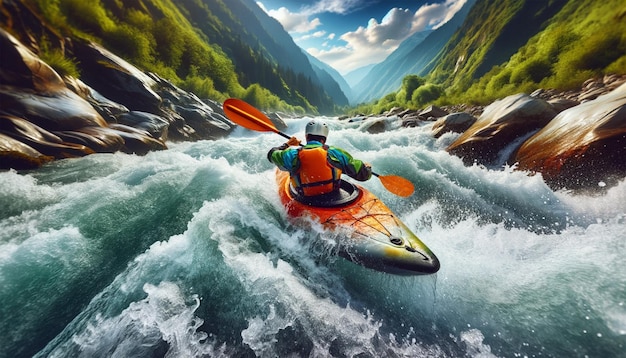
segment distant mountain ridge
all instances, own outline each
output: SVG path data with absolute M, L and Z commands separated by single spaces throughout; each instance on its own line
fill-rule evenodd
M 343 101 L 344 97 L 347 102 L 351 95 L 352 91 L 350 86 L 341 74 L 329 65 L 319 60 L 305 51 L 303 49 L 303 52 L 307 57 L 313 66 L 313 68 L 324 85 L 330 95 L 337 100 L 337 105 L 347 105 L 348 103 Z

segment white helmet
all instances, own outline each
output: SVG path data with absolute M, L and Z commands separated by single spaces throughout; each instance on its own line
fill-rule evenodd
M 311 120 L 306 126 L 305 131 L 305 135 L 310 135 L 308 134 L 326 137 L 328 137 L 329 130 L 327 124 L 323 122 L 320 122 L 315 120 Z

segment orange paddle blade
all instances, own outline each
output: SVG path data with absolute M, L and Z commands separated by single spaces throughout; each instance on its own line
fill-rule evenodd
M 402 177 L 395 175 L 376 175 L 380 180 L 384 187 L 389 191 L 399 196 L 403 197 L 407 197 L 413 194 L 414 190 L 414 185 L 408 180 Z
M 223 105 L 223 110 L 228 118 L 239 125 L 248 129 L 256 131 L 269 131 L 277 133 L 279 132 L 269 118 L 259 110 L 241 99 L 230 98 L 225 101 Z

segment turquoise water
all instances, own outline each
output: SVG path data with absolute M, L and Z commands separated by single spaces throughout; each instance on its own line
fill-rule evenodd
M 363 268 L 332 255 L 332 239 L 314 227 L 307 231 L 289 225 L 277 196 L 272 166 L 265 158 L 267 149 L 284 141 L 279 135 L 238 130 L 228 139 L 169 145 L 170 149 L 140 157 L 121 153 L 103 154 L 56 162 L 34 172 L 0 172 L 0 357 L 273 357 L 277 356 L 346 357 L 626 357 L 626 182 L 600 197 L 551 191 L 539 178 L 507 168 L 466 167 L 442 149 L 456 137 L 455 133 L 433 140 L 429 127 L 399 128 L 399 121 L 391 119 L 384 134 L 367 134 L 359 123 L 331 123 L 330 142 L 371 163 L 379 174 L 398 174 L 414 182 L 417 192 L 406 200 L 387 192 L 376 178 L 363 185 L 378 195 L 435 253 L 443 265 L 435 276 L 397 277 Z M 287 132 L 300 134 L 307 119 L 293 119 Z

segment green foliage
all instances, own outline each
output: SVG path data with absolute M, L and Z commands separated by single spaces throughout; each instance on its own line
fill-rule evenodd
M 573 70 L 601 70 L 618 59 L 626 53 L 626 39 L 618 34 L 607 32 L 599 32 L 592 35 L 585 39 L 585 46 L 577 46 L 566 52 L 560 58 L 561 65 Z
M 407 103 L 411 100 L 413 92 L 419 87 L 425 83 L 425 79 L 416 75 L 408 75 L 403 78 L 401 88 L 396 97 L 397 101 L 403 103 Z
M 428 83 L 416 89 L 413 93 L 411 99 L 412 103 L 417 107 L 423 106 L 436 100 L 442 96 L 445 92 L 442 86 L 430 83 Z
M 80 29 L 84 32 L 91 33 L 97 36 L 100 36 L 106 32 L 116 27 L 114 20 L 107 15 L 106 11 L 99 0 L 83 1 L 85 0 L 60 0 L 59 4 L 59 8 L 64 15 L 70 25 L 72 25 Z
M 135 64 L 141 67 L 146 67 L 155 61 L 152 55 L 153 49 L 153 39 L 149 36 L 145 36 L 141 31 L 136 28 L 126 24 L 122 24 L 104 33 L 105 44 L 110 48 L 114 48 L 116 53 L 122 57 L 129 59 Z
M 40 58 L 50 66 L 61 76 L 71 76 L 79 79 L 80 73 L 75 62 L 75 60 L 67 58 L 60 50 L 56 49 L 48 53 L 44 53 L 40 54 Z
M 200 98 L 209 98 L 217 100 L 224 100 L 227 96 L 215 90 L 213 82 L 210 78 L 191 75 L 189 75 L 178 85 L 183 89 L 189 91 L 195 94 Z
M 516 68 L 512 70 L 510 78 L 510 82 L 517 84 L 527 83 L 528 82 L 537 83 L 541 82 L 544 78 L 548 77 L 552 74 L 551 65 L 546 59 L 541 58 L 537 58 L 525 62 Z
M 156 43 L 156 52 L 160 54 L 161 59 L 164 63 L 167 66 L 175 69 L 180 67 L 182 63 L 182 58 L 185 48 L 184 35 L 179 31 L 172 31 L 171 29 L 176 27 L 176 25 L 171 18 L 163 18 L 155 22 L 153 33 Z
M 60 10 L 59 6 L 60 0 L 33 0 L 34 4 L 39 11 L 48 21 L 52 26 L 59 29 L 61 28 L 65 28 L 67 20 L 64 14 Z

